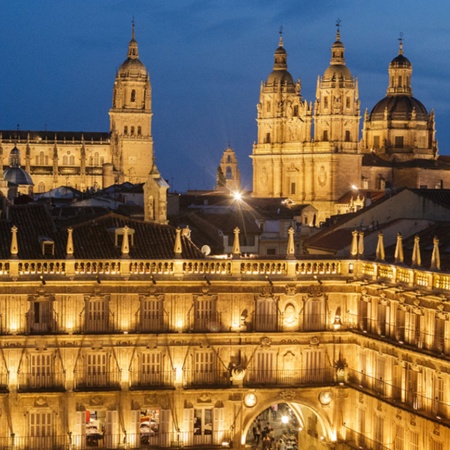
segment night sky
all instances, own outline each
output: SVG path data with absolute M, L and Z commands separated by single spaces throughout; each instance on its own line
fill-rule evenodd
M 302 97 L 309 101 L 314 101 L 317 76 L 325 71 L 330 59 L 330 48 L 335 38 L 337 18 L 341 19 L 341 39 L 345 45 L 347 66 L 358 79 L 362 115 L 366 108 L 370 109 L 386 94 L 388 64 L 397 55 L 399 34 L 403 32 L 404 54 L 413 63 L 412 94 L 435 113 L 440 155 L 450 153 L 450 1 L 389 1 L 283 0 L 16 0 L 2 2 L 0 18 L 0 129 L 42 130 L 93 131 L 108 131 L 112 91 L 116 70 L 125 59 L 134 16 L 141 60 L 149 70 L 153 93 L 153 130 L 157 166 L 174 190 L 207 189 L 214 187 L 216 170 L 222 153 L 229 143 L 237 153 L 244 184 L 251 188 L 251 153 L 256 134 L 256 112 L 260 83 L 271 71 L 281 25 L 291 74 L 302 81 Z

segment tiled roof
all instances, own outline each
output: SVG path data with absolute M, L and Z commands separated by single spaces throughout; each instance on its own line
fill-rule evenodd
M 95 219 L 82 221 L 73 226 L 74 257 L 82 259 L 102 259 L 107 258 L 116 259 L 121 257 L 121 246 L 115 246 L 114 233 L 114 228 L 122 228 L 126 225 L 134 231 L 134 245 L 130 247 L 129 257 L 136 259 L 173 259 L 176 229 L 168 225 L 163 225 L 130 219 L 113 213 L 109 213 Z M 9 208 L 8 219 L 0 222 L 0 258 L 10 259 L 11 231 L 12 225 L 16 225 L 18 229 L 17 235 L 19 252 L 18 257 L 22 259 L 43 259 L 40 237 L 47 237 L 55 242 L 55 255 L 45 257 L 60 259 L 66 257 L 67 227 L 57 229 L 46 206 L 39 204 L 32 204 L 22 206 L 14 206 Z M 182 236 L 183 258 L 189 259 L 193 258 L 197 259 L 203 257 L 199 249 L 190 241 Z

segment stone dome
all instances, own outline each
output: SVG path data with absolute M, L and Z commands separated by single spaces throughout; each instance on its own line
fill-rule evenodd
M 290 84 L 294 84 L 293 78 L 289 71 L 285 70 L 273 70 L 269 75 L 267 80 L 267 84 L 283 84 L 285 83 Z
M 26 185 L 33 186 L 34 184 L 30 176 L 25 170 L 20 167 L 9 167 L 3 172 L 3 176 L 6 181 L 13 184 L 20 185 Z
M 411 120 L 414 111 L 415 112 L 417 120 L 428 120 L 428 113 L 424 105 L 418 100 L 413 97 L 405 95 L 396 95 L 392 96 L 388 96 L 384 98 L 375 105 L 370 114 L 370 120 L 383 120 L 385 116 L 385 111 L 387 111 L 388 118 L 392 120 Z
M 391 61 L 390 65 L 391 67 L 406 68 L 412 67 L 412 65 L 410 61 L 402 54 L 399 54 Z
M 145 65 L 138 59 L 132 58 L 127 58 L 120 67 L 118 72 L 119 76 L 147 76 L 147 71 Z
M 340 64 L 332 64 L 325 70 L 324 75 L 324 79 L 334 79 L 332 78 L 340 79 L 344 78 L 345 79 L 351 79 L 352 77 L 351 73 L 349 69 L 346 65 Z

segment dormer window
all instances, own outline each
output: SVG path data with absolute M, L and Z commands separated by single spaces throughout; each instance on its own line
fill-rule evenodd
M 112 235 L 113 235 L 115 247 L 119 247 L 119 249 L 122 245 L 124 234 L 124 228 L 120 227 L 116 228 L 107 230 Z M 134 240 L 135 230 L 132 228 L 128 228 L 128 234 L 129 244 L 130 246 L 134 246 Z
M 43 256 L 54 256 L 54 252 L 55 242 L 51 238 L 45 237 L 40 237 L 39 240 L 41 245 L 42 253 Z

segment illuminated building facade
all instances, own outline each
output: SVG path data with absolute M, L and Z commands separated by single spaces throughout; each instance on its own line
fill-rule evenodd
M 118 70 L 114 84 L 112 106 L 109 112 L 110 118 L 110 133 L 95 132 L 0 130 L 0 165 L 5 169 L 9 166 L 8 162 L 11 149 L 15 146 L 20 151 L 23 166 L 33 179 L 35 192 L 45 192 L 63 185 L 73 187 L 82 191 L 86 189 L 107 187 L 117 182 L 121 183 L 127 181 L 134 183 L 145 182 L 154 164 L 152 129 L 151 85 L 148 71 L 140 60 L 133 24 L 132 37 L 129 43 L 127 57 Z
M 19 449 L 78 448 L 120 448 L 220 446 L 231 441 L 236 449 L 247 444 L 253 420 L 273 404 L 288 404 L 297 419 L 299 448 L 318 449 L 337 448 L 444 450 L 450 439 L 450 338 L 449 315 L 450 275 L 440 271 L 438 248 L 433 254 L 432 269 L 411 268 L 404 265 L 358 259 L 294 259 L 293 232 L 284 259 L 242 259 L 238 240 L 233 244 L 233 258 L 205 258 L 184 234 L 168 226 L 123 219 L 115 214 L 66 229 L 56 229 L 41 206 L 11 207 L 9 223 L 1 221 L 0 302 L 1 361 L 0 368 L 0 446 Z

